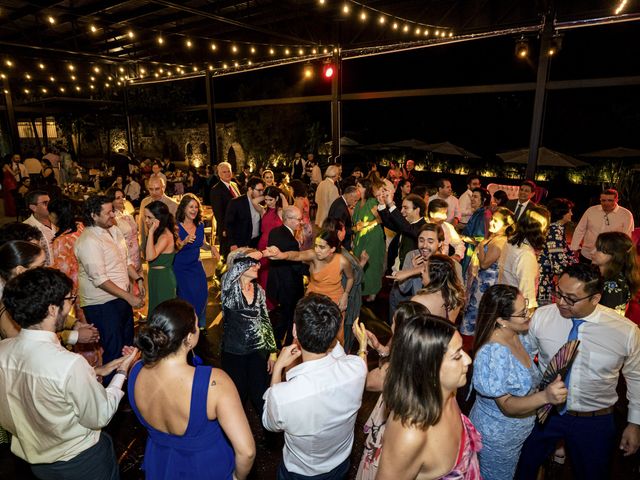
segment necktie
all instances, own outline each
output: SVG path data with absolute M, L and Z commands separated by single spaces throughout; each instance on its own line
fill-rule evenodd
M 229 184 L 229 190 L 233 199 L 234 198 L 236 197 L 236 194 L 231 184 Z
M 516 221 L 518 220 L 522 210 L 522 204 L 520 203 L 518 203 L 515 213 L 515 217 Z
M 584 320 L 572 318 L 572 327 L 568 336 L 567 341 L 578 340 L 578 333 L 579 327 L 586 321 Z M 564 382 L 568 389 L 569 387 L 571 369 L 569 369 L 565 377 Z M 560 415 L 566 414 L 568 402 L 568 396 L 567 401 L 562 407 L 559 411 Z

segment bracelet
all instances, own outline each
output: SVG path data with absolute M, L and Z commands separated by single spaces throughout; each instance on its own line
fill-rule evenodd
M 122 369 L 118 369 L 117 371 L 116 369 L 116 374 L 120 374 L 124 376 L 126 380 L 127 376 L 127 372 L 126 371 Z
M 367 351 L 366 349 L 364 350 L 359 350 L 358 353 L 359 356 L 364 354 L 365 358 L 367 355 Z
M 135 281 L 136 283 L 142 280 L 143 282 L 144 280 L 144 278 L 142 277 L 137 277 Z
M 384 358 L 389 356 L 389 353 L 381 352 L 378 350 L 376 350 L 376 352 L 380 358 Z

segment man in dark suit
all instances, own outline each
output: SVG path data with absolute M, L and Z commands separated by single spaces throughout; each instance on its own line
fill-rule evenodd
M 247 183 L 247 193 L 232 199 L 228 204 L 224 223 L 230 250 L 232 251 L 240 247 L 256 247 L 260 236 L 260 230 L 261 208 L 258 204 L 263 200 L 264 186 L 264 181 L 258 177 L 251 177 Z
M 522 215 L 533 203 L 532 199 L 535 193 L 536 185 L 532 180 L 524 180 L 521 184 L 518 193 L 518 200 L 509 200 L 506 205 L 514 214 L 516 222 Z
M 220 248 L 220 253 L 225 259 L 229 252 L 230 247 L 225 226 L 225 219 L 227 207 L 230 201 L 234 198 L 240 196 L 240 192 L 237 186 L 232 180 L 232 172 L 231 165 L 227 162 L 221 162 L 217 168 L 219 180 L 211 189 L 210 194 L 210 198 L 213 211 L 216 222 L 216 233 Z
M 424 216 L 426 212 L 426 204 L 422 198 L 414 194 L 407 195 L 402 203 L 402 208 L 399 212 L 393 201 L 392 193 L 385 189 L 381 189 L 376 196 L 379 202 L 378 211 L 384 226 L 398 233 L 400 238 L 398 244 L 398 254 L 393 263 L 392 272 L 394 273 L 400 270 L 404 264 L 406 255 L 417 248 L 417 240 L 422 226 L 426 224 Z M 389 324 L 391 324 L 393 315 L 399 303 L 410 298 L 400 292 L 398 285 L 394 283 L 389 296 L 390 307 L 389 312 Z
M 360 192 L 356 186 L 350 186 L 345 189 L 344 193 L 333 202 L 330 207 L 327 218 L 331 218 L 341 220 L 345 226 L 346 233 L 343 245 L 347 250 L 351 250 L 351 241 L 353 230 L 351 217 L 353 208 L 360 197 Z
M 274 335 L 279 349 L 286 332 L 286 338 L 284 345 L 292 344 L 292 329 L 294 312 L 297 303 L 304 295 L 303 277 L 307 269 L 303 263 L 284 260 L 275 260 L 270 260 L 266 292 L 269 299 L 278 304 L 277 313 L 280 321 L 274 326 Z M 275 228 L 269 233 L 268 246 L 277 246 L 282 252 L 289 251 L 299 251 L 299 245 L 294 235 L 300 227 L 302 216 L 301 212 L 296 206 L 288 206 L 283 209 L 283 225 Z

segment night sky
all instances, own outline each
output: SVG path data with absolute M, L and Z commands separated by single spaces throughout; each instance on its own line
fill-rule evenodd
M 534 92 L 421 97 L 343 102 L 343 134 L 351 135 L 363 143 L 387 142 L 415 138 L 429 142 L 451 141 L 485 157 L 491 157 L 497 152 L 528 147 Z M 528 60 L 515 58 L 515 37 L 501 37 L 343 62 L 343 93 L 526 82 L 535 82 L 537 57 L 535 47 Z M 629 87 L 603 88 L 554 91 L 549 93 L 542 145 L 570 154 L 577 154 L 615 146 L 640 147 L 640 85 Z M 582 28 L 565 32 L 562 49 L 552 61 L 549 80 L 560 80 L 640 75 L 640 24 L 632 22 L 613 26 Z M 216 78 L 215 83 L 216 101 L 238 100 L 239 86 L 254 87 L 254 96 L 272 98 L 290 95 L 330 94 L 330 83 L 318 77 L 311 81 L 301 81 L 302 64 Z M 320 122 L 330 136 L 329 104 L 307 104 L 306 108 L 311 117 Z M 232 111 L 219 111 L 219 119 L 232 120 Z M 319 74 L 322 65 L 314 64 Z

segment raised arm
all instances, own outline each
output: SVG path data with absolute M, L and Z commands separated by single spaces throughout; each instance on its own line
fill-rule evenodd
M 265 258 L 269 258 L 275 260 L 282 260 L 297 261 L 309 263 L 312 262 L 315 257 L 315 253 L 313 249 L 306 250 L 302 251 L 288 251 L 282 252 L 278 247 L 274 246 L 268 246 L 262 253 Z

